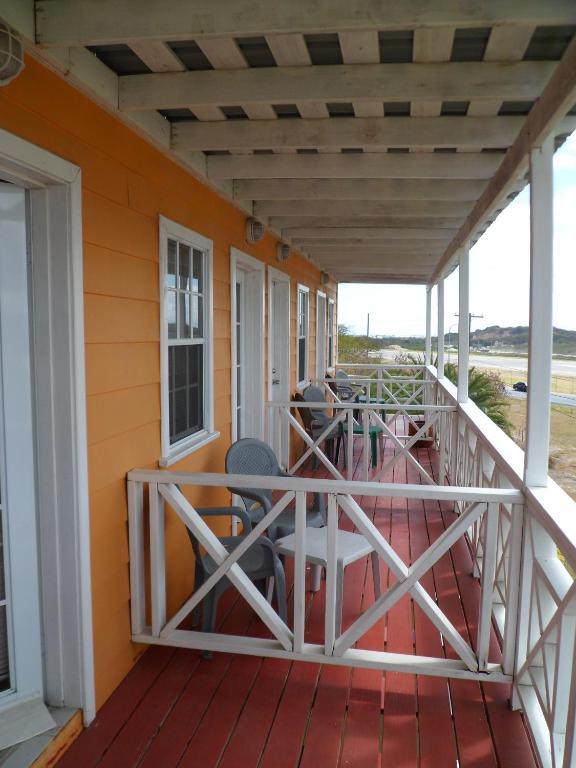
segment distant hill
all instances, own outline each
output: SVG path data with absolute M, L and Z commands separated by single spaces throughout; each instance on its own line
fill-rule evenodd
M 505 327 L 492 326 L 471 332 L 471 347 L 482 347 L 494 351 L 524 353 L 528 351 L 528 342 L 529 330 L 527 326 Z M 576 331 L 554 328 L 553 339 L 553 354 L 576 355 Z M 458 339 L 456 334 L 451 334 L 450 341 L 454 344 L 454 338 Z M 446 344 L 449 340 L 447 334 Z
M 529 330 L 527 326 L 505 327 L 491 326 L 484 329 L 471 331 L 471 347 L 477 351 L 483 350 L 498 353 L 506 353 L 523 354 L 528 352 L 528 334 Z M 367 342 L 366 336 L 353 334 L 343 326 L 339 326 L 340 344 L 344 344 L 343 338 L 347 339 L 350 344 L 356 343 L 369 350 L 397 348 L 420 352 L 424 350 L 424 338 L 420 336 L 383 336 L 373 337 Z M 576 331 L 554 328 L 553 343 L 553 352 L 557 355 L 576 356 Z M 445 333 L 445 345 L 458 346 L 458 332 Z

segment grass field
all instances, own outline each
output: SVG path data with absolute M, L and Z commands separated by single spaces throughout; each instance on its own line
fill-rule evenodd
M 576 500 L 576 410 L 552 404 L 551 414 L 550 459 L 549 464 L 550 474 L 569 495 Z M 514 427 L 513 438 L 524 449 L 526 428 L 526 400 L 518 400 L 509 398 L 510 405 L 508 416 Z
M 552 375 L 551 382 L 552 392 L 562 394 L 576 394 L 576 376 L 564 376 Z M 526 373 L 517 371 L 502 369 L 485 369 L 497 374 L 508 386 L 512 386 L 515 382 L 527 380 Z

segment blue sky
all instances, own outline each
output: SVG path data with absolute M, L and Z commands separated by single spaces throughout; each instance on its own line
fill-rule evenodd
M 511 326 L 528 324 L 529 285 L 529 190 L 527 186 L 498 218 L 470 252 L 470 310 L 485 317 L 473 321 L 473 329 L 492 325 Z M 554 325 L 576 331 L 576 131 L 555 154 L 554 163 L 554 251 Z M 349 326 L 357 332 L 365 332 L 367 315 L 369 311 L 371 333 L 391 335 L 423 335 L 425 331 L 425 288 L 420 286 L 357 285 L 344 284 L 339 287 L 339 307 L 338 322 Z M 453 314 L 458 311 L 458 273 L 456 269 L 446 280 L 445 295 L 445 327 L 447 332 L 458 319 Z M 434 290 L 433 325 L 436 315 Z

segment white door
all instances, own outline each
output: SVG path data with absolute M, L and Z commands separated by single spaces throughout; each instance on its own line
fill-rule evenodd
M 264 438 L 264 264 L 233 248 L 231 254 L 232 358 L 232 440 L 246 437 Z
M 25 191 L 11 184 L 0 183 L 0 484 L 1 506 L 0 547 L 0 705 L 0 717 L 3 708 L 23 698 L 42 695 L 43 685 L 40 623 L 34 448 L 33 433 L 29 322 L 27 232 L 26 219 L 27 204 Z
M 286 402 L 290 400 L 290 277 L 270 267 L 269 274 L 269 398 L 271 402 Z M 274 409 L 269 414 L 269 443 L 275 451 L 280 463 L 287 468 L 289 461 L 289 427 L 285 417 L 280 418 Z
M 326 295 L 321 292 L 317 292 L 317 312 L 316 335 L 316 374 L 317 378 L 324 378 L 326 374 L 326 338 L 327 316 L 327 310 Z

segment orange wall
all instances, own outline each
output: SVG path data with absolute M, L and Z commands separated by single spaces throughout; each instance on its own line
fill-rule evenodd
M 275 267 L 275 241 L 269 234 L 256 246 L 247 245 L 244 235 L 245 216 L 112 116 L 38 63 L 28 58 L 25 72 L 12 84 L 0 90 L 0 127 L 77 164 L 82 169 L 86 370 L 94 630 L 97 701 L 99 707 L 125 675 L 143 649 L 130 643 L 127 526 L 125 475 L 133 467 L 156 467 L 160 452 L 160 418 L 158 218 L 161 214 L 210 238 L 214 244 L 215 426 L 222 437 L 176 465 L 190 471 L 223 471 L 223 459 L 230 440 L 230 282 L 229 251 L 231 244 Z M 189 544 L 179 521 L 168 520 L 167 547 L 170 608 L 176 607 L 191 590 L 192 568 Z M 320 287 L 318 270 L 304 259 L 292 254 L 284 269 L 292 278 L 291 350 L 293 385 L 295 374 L 296 281 L 310 286 L 310 372 L 315 372 L 316 289 Z M 328 295 L 334 295 L 335 286 L 329 285 Z

